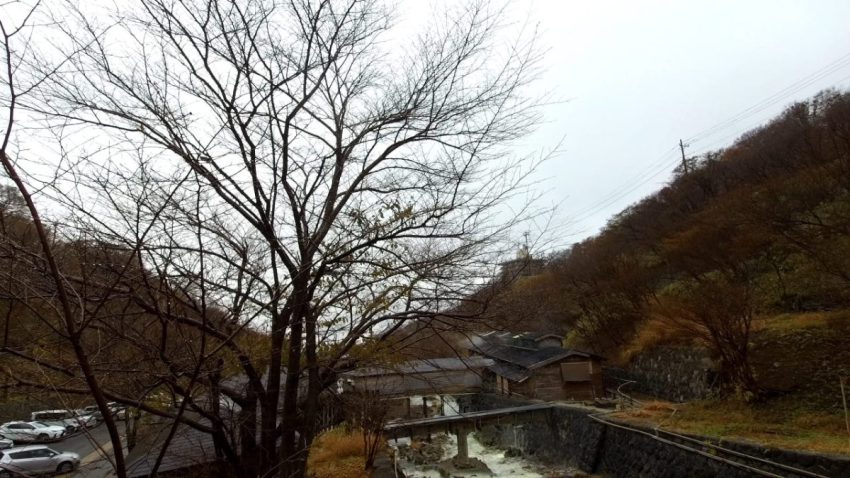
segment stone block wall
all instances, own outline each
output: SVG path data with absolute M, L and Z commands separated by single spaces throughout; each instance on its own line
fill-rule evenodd
M 628 394 L 637 392 L 679 402 L 709 398 L 717 393 L 719 388 L 715 364 L 705 349 L 692 347 L 665 347 L 651 349 L 638 355 L 625 367 L 604 367 L 605 388 L 615 389 L 626 381 L 635 381 L 623 387 L 622 391 Z
M 620 428 L 594 420 L 590 415 L 602 413 L 599 409 L 570 405 L 560 405 L 549 410 L 547 416 L 532 416 L 523 424 L 504 424 L 485 426 L 477 432 L 478 439 L 487 445 L 512 451 L 544 464 L 573 466 L 588 472 L 623 478 L 637 477 L 646 478 L 669 478 L 680 477 L 711 478 L 718 477 L 741 478 L 759 475 L 740 467 L 720 461 L 657 439 L 653 430 L 627 425 L 639 431 Z M 850 459 L 785 450 L 770 449 L 746 443 L 724 442 L 722 446 L 751 455 L 834 478 L 850 477 Z M 528 403 L 509 398 L 482 394 L 465 397 L 459 401 L 462 412 L 520 405 Z M 802 476 L 780 470 L 779 476 L 795 477 Z M 692 437 L 707 442 L 706 438 Z

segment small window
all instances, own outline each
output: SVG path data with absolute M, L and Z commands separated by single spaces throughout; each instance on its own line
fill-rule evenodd
M 11 453 L 9 454 L 11 458 L 16 460 L 33 458 L 34 456 L 34 452 L 32 451 L 21 451 L 19 452 Z

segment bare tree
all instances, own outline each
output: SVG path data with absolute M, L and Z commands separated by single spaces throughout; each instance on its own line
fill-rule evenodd
M 671 287 L 653 307 L 654 316 L 674 328 L 685 332 L 688 337 L 700 341 L 718 356 L 723 383 L 747 401 L 761 400 L 761 390 L 757 382 L 750 360 L 750 339 L 754 314 L 752 286 L 748 281 L 719 273 L 715 273 L 684 281 L 676 287 Z
M 59 51 L 44 56 L 66 58 L 62 63 L 33 62 L 33 75 L 50 71 L 24 105 L 47 121 L 62 149 L 61 171 L 47 187 L 52 199 L 72 214 L 67 224 L 126 254 L 137 272 L 132 278 L 119 275 L 110 287 L 95 275 L 99 289 L 122 297 L 144 325 L 111 326 L 114 337 L 148 364 L 138 389 L 165 389 L 200 418 L 191 419 L 112 388 L 106 396 L 212 433 L 223 456 L 249 476 L 302 476 L 313 434 L 319 394 L 335 381 L 335 372 L 363 337 L 383 336 L 413 318 L 431 317 L 448 309 L 464 310 L 461 318 L 475 318 L 481 310 L 455 307 L 494 273 L 503 238 L 529 210 L 509 214 L 503 206 L 520 195 L 533 162 L 508 155 L 506 145 L 530 130 L 536 120 L 536 100 L 522 94 L 535 72 L 536 52 L 531 41 L 499 44 L 500 12 L 483 3 L 471 3 L 438 17 L 424 34 L 392 40 L 392 15 L 378 1 L 198 2 L 144 0 L 137 9 L 94 13 L 71 9 L 64 14 Z M 236 405 L 236 416 L 225 416 L 218 407 L 223 400 Z M 181 342 L 189 345 L 183 356 L 176 350 Z
M 362 437 L 365 460 L 364 466 L 367 471 L 373 467 L 375 459 L 383 444 L 383 431 L 388 417 L 389 405 L 378 391 L 361 390 L 346 395 L 345 404 L 348 423 L 360 431 Z
M 20 99 L 34 89 L 47 76 L 37 76 L 24 83 L 17 81 L 16 72 L 24 63 L 17 52 L 27 52 L 30 48 L 31 19 L 38 5 L 17 12 L 21 20 L 15 25 L 7 24 L 9 17 L 0 18 L 0 31 L 2 35 L 3 65 L 3 85 L 6 89 L 0 97 L 6 118 L 0 141 L 0 162 L 5 173 L 14 185 L 15 193 L 6 190 L 6 198 L 15 198 L 17 213 L 28 215 L 35 232 L 35 242 L 39 250 L 9 241 L 3 241 L 2 248 L 6 256 L 24 262 L 42 271 L 44 276 L 49 280 L 48 293 L 42 288 L 33 288 L 24 281 L 20 287 L 9 287 L 8 291 L 22 287 L 24 296 L 34 292 L 37 300 L 51 310 L 51 318 L 37 314 L 59 339 L 65 339 L 59 346 L 71 346 L 78 372 L 36 356 L 30 356 L 9 344 L 9 326 L 12 319 L 11 314 L 6 316 L 5 329 L 2 352 L 26 359 L 40 366 L 84 383 L 102 413 L 114 451 L 114 466 L 120 478 L 126 476 L 122 446 L 117 427 L 109 408 L 99 380 L 94 371 L 91 358 L 82 344 L 85 325 L 88 319 L 85 307 L 81 307 L 80 295 L 68 279 L 61 267 L 54 248 L 55 243 L 35 203 L 31 189 L 21 176 L 17 162 L 13 157 L 11 141 Z M 23 305 L 34 311 L 39 311 L 28 301 L 24 301 Z M 6 273 L 11 272 L 19 268 L 8 268 Z M 14 301 L 9 302 L 10 313 Z M 4 239 L 10 237 L 4 233 Z M 10 275 L 10 281 L 15 279 Z

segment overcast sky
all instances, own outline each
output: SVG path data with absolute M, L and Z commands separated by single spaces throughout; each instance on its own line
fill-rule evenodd
M 730 144 L 737 136 L 775 116 L 793 101 L 806 98 L 827 87 L 850 87 L 850 0 L 779 1 L 775 0 L 631 1 L 515 0 L 509 4 L 509 19 L 521 22 L 527 18 L 539 27 L 541 46 L 546 49 L 544 74 L 539 84 L 564 102 L 545 108 L 545 122 L 518 152 L 555 146 L 563 138 L 562 152 L 541 169 L 546 203 L 558 205 L 556 221 L 563 226 L 562 246 L 596 233 L 612 215 L 663 186 L 679 159 L 678 140 L 690 138 L 689 156 Z M 402 0 L 399 5 L 404 14 L 421 14 L 421 1 Z M 720 129 L 704 131 L 724 121 Z

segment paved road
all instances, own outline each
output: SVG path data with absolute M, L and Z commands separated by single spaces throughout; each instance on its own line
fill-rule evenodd
M 58 451 L 78 453 L 81 457 L 85 457 L 94 451 L 96 447 L 95 443 L 108 443 L 109 441 L 107 429 L 102 423 L 96 427 L 85 430 L 61 441 L 49 444 L 50 447 Z
M 86 430 L 62 441 L 49 444 L 50 447 L 58 451 L 77 453 L 81 458 L 81 464 L 79 470 L 71 476 L 96 478 L 110 476 L 113 468 L 105 457 L 105 453 L 111 455 L 112 447 L 106 427 L 102 424 L 96 427 Z M 119 422 L 119 431 L 123 431 L 123 423 Z

